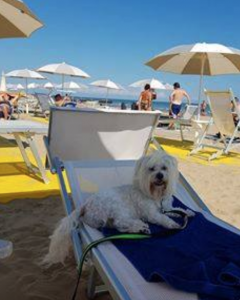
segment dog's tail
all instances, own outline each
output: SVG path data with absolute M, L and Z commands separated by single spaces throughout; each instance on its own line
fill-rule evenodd
M 69 253 L 71 246 L 71 234 L 72 230 L 76 228 L 78 226 L 81 212 L 81 210 L 77 209 L 76 209 L 69 215 L 63 218 L 57 226 L 53 233 L 50 237 L 50 242 L 48 254 L 45 256 L 42 263 L 47 266 L 58 263 L 64 263 L 65 260 L 69 254 Z

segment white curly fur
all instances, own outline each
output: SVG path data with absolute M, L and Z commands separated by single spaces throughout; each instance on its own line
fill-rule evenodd
M 56 229 L 51 237 L 49 252 L 44 261 L 50 263 L 64 262 L 68 254 L 71 242 L 70 239 L 71 230 L 79 223 L 79 218 L 85 223 L 92 227 L 97 228 L 107 225 L 112 226 L 122 232 L 144 232 L 149 233 L 149 228 L 147 222 L 161 225 L 167 228 L 178 228 L 181 226 L 161 211 L 171 209 L 173 200 L 172 196 L 175 190 L 178 179 L 178 171 L 176 159 L 166 154 L 165 152 L 155 151 L 152 155 L 143 157 L 137 162 L 132 185 L 122 186 L 94 194 L 88 198 L 86 202 L 80 209 L 75 211 L 69 216 L 64 218 Z M 186 212 L 189 216 L 193 216 L 193 212 L 177 208 L 179 210 Z

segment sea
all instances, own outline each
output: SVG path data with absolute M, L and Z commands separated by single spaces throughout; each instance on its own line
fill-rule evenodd
M 120 108 L 123 103 L 127 109 L 131 109 L 132 104 L 137 102 L 137 100 L 135 99 L 123 99 L 109 98 L 106 102 L 106 98 L 83 97 L 73 96 L 70 98 L 74 101 L 82 101 L 80 102 L 89 101 L 96 101 L 105 106 L 108 106 L 114 108 Z M 152 101 L 152 109 L 155 110 L 159 110 L 165 113 L 168 113 L 169 109 L 169 103 L 168 101 L 160 100 L 157 99 Z M 207 116 L 211 114 L 209 106 L 207 106 L 206 112 Z M 194 101 L 193 105 L 197 105 L 197 101 Z
M 127 109 L 131 109 L 132 104 L 137 102 L 136 100 L 132 99 L 117 99 L 109 98 L 106 102 L 106 99 L 104 98 L 84 97 L 79 97 L 75 96 L 70 98 L 74 99 L 72 100 L 75 101 L 82 101 L 80 102 L 89 101 L 96 101 L 103 105 L 104 105 L 115 108 L 120 108 L 122 104 L 125 104 L 126 108 Z M 169 102 L 157 100 L 153 100 L 152 105 L 153 110 L 160 110 L 166 112 L 169 110 Z

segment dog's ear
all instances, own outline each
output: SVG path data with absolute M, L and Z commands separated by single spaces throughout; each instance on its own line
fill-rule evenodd
M 177 184 L 179 176 L 178 167 L 178 162 L 176 158 L 171 156 L 169 156 L 170 168 L 171 175 L 172 179 L 172 183 L 175 185 Z
M 137 162 L 135 166 L 135 170 L 134 172 L 136 178 L 136 175 L 139 171 L 143 164 L 145 164 L 150 158 L 150 156 L 142 156 Z
M 171 167 L 175 168 L 173 169 L 178 169 L 178 162 L 176 158 L 172 156 L 169 156 L 170 160 L 170 163 Z

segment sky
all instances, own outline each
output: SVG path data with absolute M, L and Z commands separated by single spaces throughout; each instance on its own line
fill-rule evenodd
M 43 28 L 37 31 L 28 39 L 1 39 L 0 44 L 0 71 L 4 70 L 6 72 L 16 69 L 26 68 L 35 69 L 46 64 L 64 61 L 80 68 L 91 76 L 90 80 L 79 79 L 83 83 L 89 83 L 95 80 L 109 78 L 123 86 L 127 86 L 137 80 L 153 77 L 171 84 L 176 81 L 180 82 L 182 87 L 186 89 L 193 99 L 197 99 L 199 76 L 181 75 L 157 72 L 143 64 L 159 53 L 175 46 L 186 44 L 193 44 L 197 42 L 218 43 L 240 49 L 240 0 L 203 0 L 199 1 L 189 0 L 152 0 L 148 1 L 138 0 L 36 0 L 25 0 L 25 2 L 44 24 Z M 240 75 L 222 76 L 204 77 L 204 87 L 211 89 L 223 89 L 232 87 L 236 95 L 240 97 Z M 161 98 L 166 98 L 168 94 L 160 92 Z M 58 81 L 56 75 L 53 81 Z

